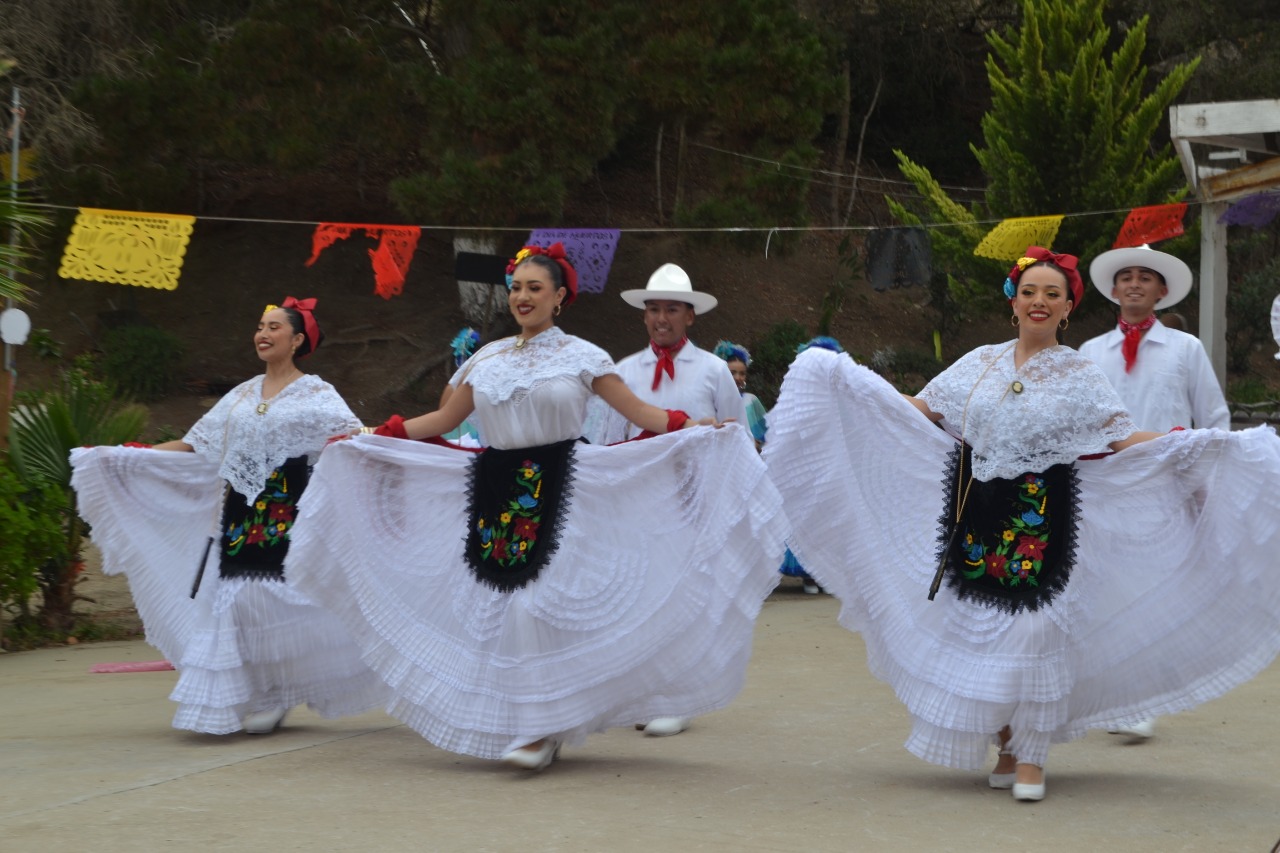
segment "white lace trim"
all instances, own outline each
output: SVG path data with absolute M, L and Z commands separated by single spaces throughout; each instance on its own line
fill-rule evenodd
M 973 446 L 973 475 L 982 481 L 1044 470 L 1052 465 L 1072 461 L 1080 456 L 1109 450 L 1110 443 L 1127 437 L 1136 430 L 1122 402 L 1100 369 L 1074 350 L 1064 346 L 1051 347 L 1033 356 L 1019 368 L 1014 367 L 1014 347 L 1007 343 L 980 347 L 970 352 L 929 383 L 919 396 L 934 410 L 944 416 L 944 426 Z
M 574 375 L 588 385 L 599 376 L 616 373 L 616 368 L 608 353 L 599 347 L 553 326 L 532 338 L 521 348 L 515 347 L 517 338 L 505 338 L 482 347 L 450 381 L 454 386 L 464 381 L 495 404 L 510 401 L 519 404 L 535 389 L 548 381 Z
M 234 388 L 193 425 L 183 440 L 194 448 L 195 452 L 218 466 L 218 474 L 249 502 L 262 490 L 269 473 L 292 456 L 316 457 L 330 436 L 349 432 L 361 425 L 358 419 L 330 384 L 313 375 L 303 375 L 266 402 L 266 411 L 258 413 L 264 376 L 259 375 Z

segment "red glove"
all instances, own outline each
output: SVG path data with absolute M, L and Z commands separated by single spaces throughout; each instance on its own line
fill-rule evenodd
M 380 425 L 374 430 L 373 434 L 381 436 L 404 439 L 409 438 L 405 429 L 403 417 L 398 415 L 391 415 L 384 424 Z
M 682 428 L 686 421 L 689 420 L 689 415 L 683 411 L 679 410 L 666 410 L 668 417 L 666 428 L 666 433 L 673 432 Z M 632 440 L 640 440 L 654 437 L 661 433 L 656 433 L 649 430 L 644 430 Z

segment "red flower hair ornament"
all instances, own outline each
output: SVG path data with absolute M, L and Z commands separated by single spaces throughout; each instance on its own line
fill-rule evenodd
M 320 341 L 320 334 L 318 325 L 313 313 L 317 303 L 316 298 L 310 298 L 299 300 L 291 296 L 287 296 L 281 305 L 269 304 L 264 308 L 263 314 L 279 308 L 296 310 L 303 319 L 304 327 L 304 335 L 309 344 L 308 352 L 298 357 L 302 358 L 312 353 L 318 348 Z
M 530 257 L 536 255 L 541 255 L 549 258 L 557 263 L 563 272 L 564 284 L 567 290 L 567 295 L 563 303 L 566 307 L 575 300 L 578 292 L 578 278 L 576 270 L 568 260 L 562 242 L 557 242 L 546 248 L 534 245 L 525 245 L 509 263 L 506 269 L 506 276 L 508 288 L 510 288 L 513 274 L 516 268 Z
M 1083 299 L 1084 289 L 1082 279 L 1077 269 L 1078 257 L 1067 253 L 1058 254 L 1039 246 L 1029 246 L 1010 271 L 1004 283 L 1004 294 L 1011 301 L 1015 298 L 1017 284 L 1023 271 L 1037 263 L 1044 262 L 1053 264 L 1062 270 L 1067 279 L 1067 283 L 1072 295 L 1072 301 L 1078 306 Z

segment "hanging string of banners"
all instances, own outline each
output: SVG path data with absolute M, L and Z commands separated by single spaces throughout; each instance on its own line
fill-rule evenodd
M 196 216 L 99 209 L 80 207 L 65 246 L 58 275 L 68 278 L 175 290 Z M 877 290 L 918 284 L 929 264 L 927 230 L 933 228 L 951 227 L 953 223 L 933 223 L 903 228 L 881 228 L 876 226 L 737 228 L 538 229 L 529 234 L 528 243 L 540 245 L 561 241 L 579 268 L 583 292 L 603 293 L 616 249 L 623 233 L 685 232 L 861 231 L 886 233 L 868 239 L 868 262 L 875 261 Z M 202 217 L 220 221 L 314 225 L 311 256 L 303 264 L 311 268 L 326 249 L 360 231 L 379 242 L 368 250 L 377 294 L 387 299 L 401 294 L 423 229 L 437 230 L 512 231 L 518 229 L 323 222 L 319 223 L 225 217 Z M 999 260 L 1016 260 L 1028 245 L 1051 246 L 1065 217 L 1113 214 L 1119 211 L 1093 211 L 1084 213 L 999 219 L 976 247 L 973 254 Z M 1116 248 L 1158 242 L 1183 234 L 1188 202 L 1132 208 L 1112 245 Z M 1265 193 L 1237 200 L 1220 219 L 1227 223 L 1262 227 L 1280 214 L 1280 193 Z M 67 209 L 63 206 L 21 202 L 29 207 Z

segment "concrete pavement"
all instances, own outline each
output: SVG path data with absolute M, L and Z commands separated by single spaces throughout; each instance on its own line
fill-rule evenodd
M 331 722 L 297 710 L 274 736 L 202 736 L 170 729 L 172 672 L 88 674 L 93 663 L 158 660 L 160 654 L 142 642 L 95 644 L 0 655 L 0 851 L 148 852 L 153 851 L 638 851 L 1271 851 L 1280 835 L 1280 663 L 1223 699 L 1160 722 L 1156 739 L 1131 747 L 1101 732 L 1053 750 L 1048 769 L 1048 798 L 1037 804 L 1014 803 L 1007 791 L 989 790 L 983 774 L 950 771 L 921 762 L 902 749 L 908 719 L 889 689 L 868 675 L 861 640 L 836 625 L 837 602 L 786 585 L 765 603 L 746 689 L 731 708 L 699 719 L 685 735 L 658 739 L 619 729 L 594 738 L 536 777 L 435 749 L 398 722 L 378 712 Z

